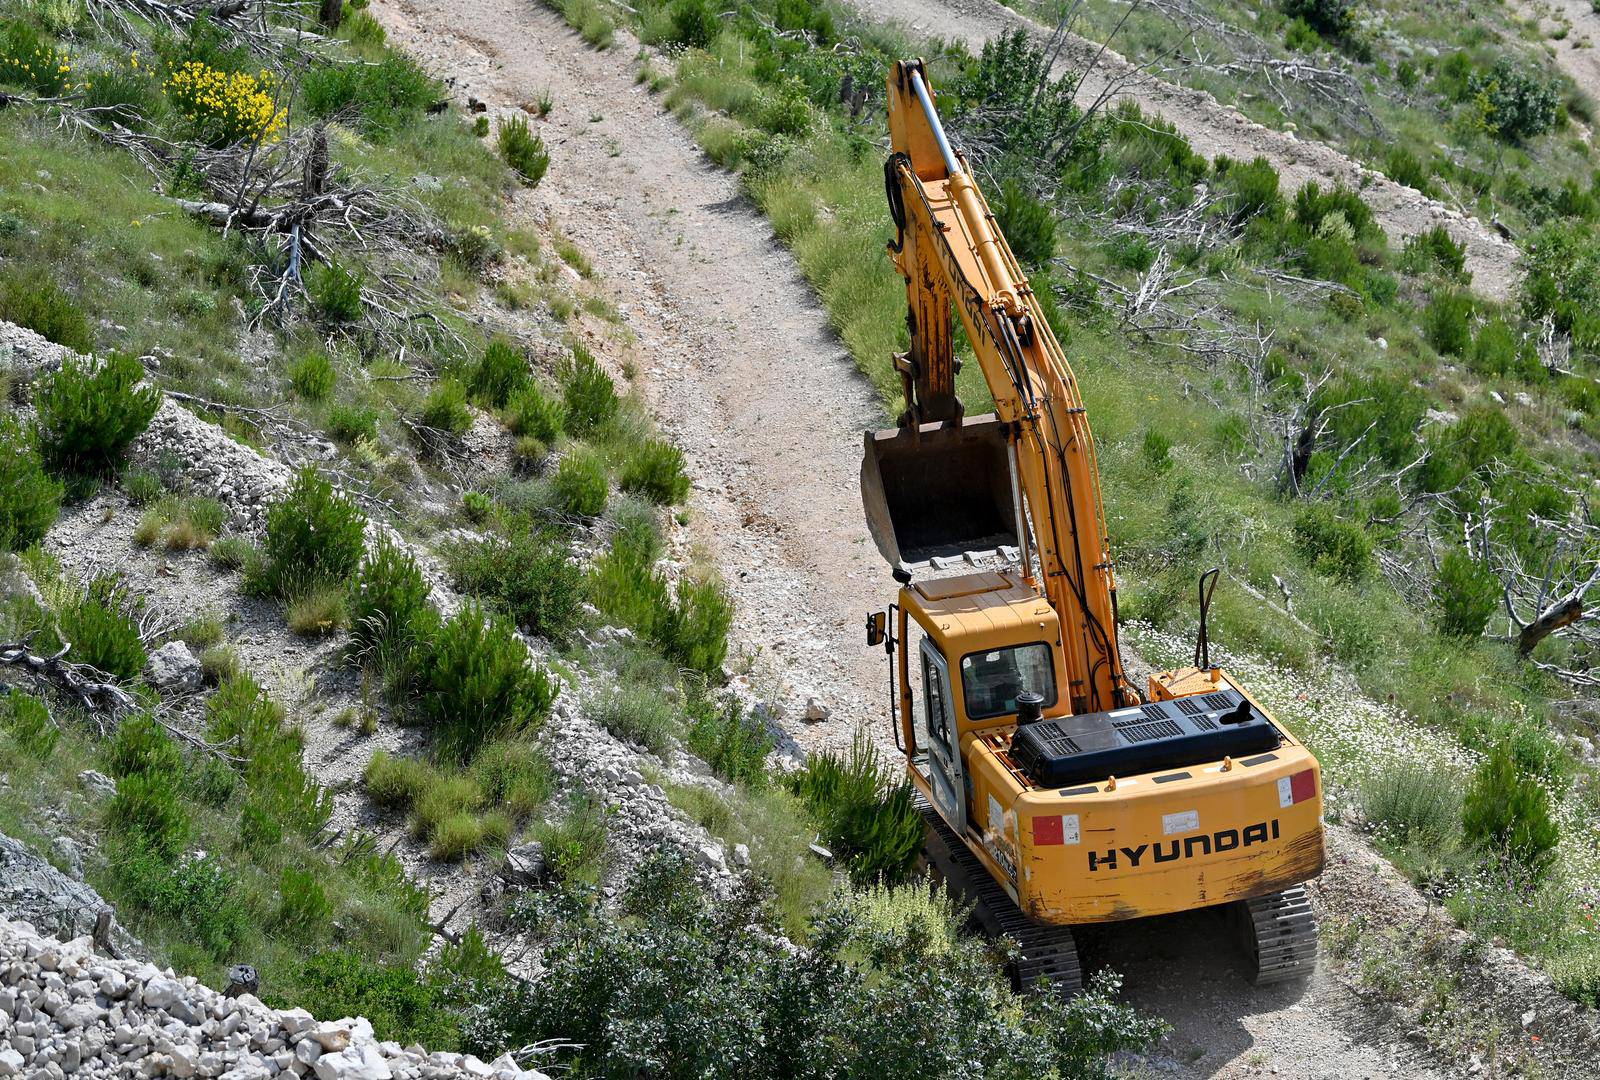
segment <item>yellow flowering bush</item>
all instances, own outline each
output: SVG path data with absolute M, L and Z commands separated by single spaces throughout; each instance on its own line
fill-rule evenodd
M 6 28 L 0 39 L 0 83 L 21 86 L 45 96 L 59 95 L 70 88 L 70 76 L 73 70 L 69 53 L 47 42 L 27 24 L 20 22 Z
M 169 102 L 183 115 L 203 128 L 219 142 L 268 141 L 284 127 L 286 110 L 277 107 L 273 95 L 275 81 L 271 73 L 263 71 L 256 75 L 240 72 L 224 72 L 195 59 L 170 71 L 165 87 Z

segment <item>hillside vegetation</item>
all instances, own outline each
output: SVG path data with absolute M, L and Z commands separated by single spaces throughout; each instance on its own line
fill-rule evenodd
M 1463 923 L 1546 961 L 1571 996 L 1594 1004 L 1600 959 L 1591 930 L 1595 898 L 1593 645 L 1584 607 L 1600 551 L 1589 514 L 1600 403 L 1592 290 L 1600 247 L 1592 234 L 1588 175 L 1529 218 L 1525 279 L 1515 302 L 1497 306 L 1472 295 L 1458 242 L 1441 228 L 1391 246 L 1357 190 L 1283 189 L 1267 161 L 1204 160 L 1166 125 L 1128 106 L 1084 118 L 1038 46 L 1015 34 L 972 56 L 957 48 L 899 40 L 825 5 L 747 3 L 726 17 L 693 0 L 640 7 L 635 28 L 673 67 L 645 56 L 638 75 L 696 129 L 708 154 L 739 174 L 826 304 L 835 327 L 893 416 L 900 406 L 890 356 L 905 347 L 903 288 L 881 250 L 892 230 L 882 198 L 882 72 L 902 55 L 928 57 L 944 117 L 981 176 L 994 208 L 1080 375 L 1096 432 L 1125 615 L 1157 634 L 1189 632 L 1195 574 L 1213 564 L 1227 571 L 1211 626 L 1233 650 L 1322 685 L 1327 672 L 1347 672 L 1378 710 L 1332 708 L 1329 688 L 1288 696 L 1321 708 L 1281 706 L 1329 761 L 1337 811 L 1369 825 L 1400 865 L 1448 900 Z M 1459 61 L 1416 68 L 1415 115 L 1451 112 L 1450 71 L 1493 109 L 1520 109 L 1490 85 L 1496 37 Z M 1571 103 L 1531 128 L 1514 130 L 1507 112 L 1471 145 L 1502 163 L 1572 143 Z M 1414 721 L 1450 750 L 1434 756 L 1378 730 Z M 966 364 L 958 386 L 971 412 L 988 405 L 976 364 Z M 1354 724 L 1381 752 L 1354 758 L 1340 747 Z M 1499 818 L 1481 812 L 1509 783 L 1517 793 Z M 1383 795 L 1422 786 L 1425 809 Z

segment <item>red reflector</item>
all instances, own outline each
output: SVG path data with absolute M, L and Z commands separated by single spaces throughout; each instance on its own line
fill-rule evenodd
M 1316 780 L 1314 770 L 1308 769 L 1293 775 L 1291 779 L 1293 802 L 1297 804 L 1316 797 Z
M 1054 845 L 1064 845 L 1062 816 L 1058 815 L 1036 816 L 1032 818 L 1033 841 L 1035 846 Z

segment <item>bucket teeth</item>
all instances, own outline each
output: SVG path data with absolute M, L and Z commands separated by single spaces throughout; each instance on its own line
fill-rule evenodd
M 974 918 L 994 937 L 1006 936 L 1015 940 L 1020 948 L 1011 973 L 1020 990 L 1048 984 L 1063 995 L 1074 995 L 1082 990 L 1082 973 L 1075 941 L 1069 927 L 1039 923 L 1022 913 L 1011 898 L 923 796 L 918 793 L 916 803 L 925 823 L 927 853 L 949 888 L 974 905 Z
M 1259 986 L 1308 978 L 1315 969 L 1317 954 L 1317 938 L 1315 917 L 1304 886 L 1297 887 L 1241 902 L 1245 952 L 1252 962 L 1252 981 Z

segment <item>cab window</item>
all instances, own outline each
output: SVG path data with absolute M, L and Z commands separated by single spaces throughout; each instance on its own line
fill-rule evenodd
M 922 652 L 924 697 L 926 730 L 932 738 L 948 746 L 951 742 L 949 727 L 950 710 L 946 701 L 946 690 L 942 673 L 926 648 Z
M 961 660 L 961 680 L 968 719 L 978 720 L 1015 713 L 1017 695 L 1028 689 L 1043 696 L 1045 709 L 1055 704 L 1057 696 L 1053 661 L 1049 645 L 1043 642 L 984 651 L 967 655 Z

